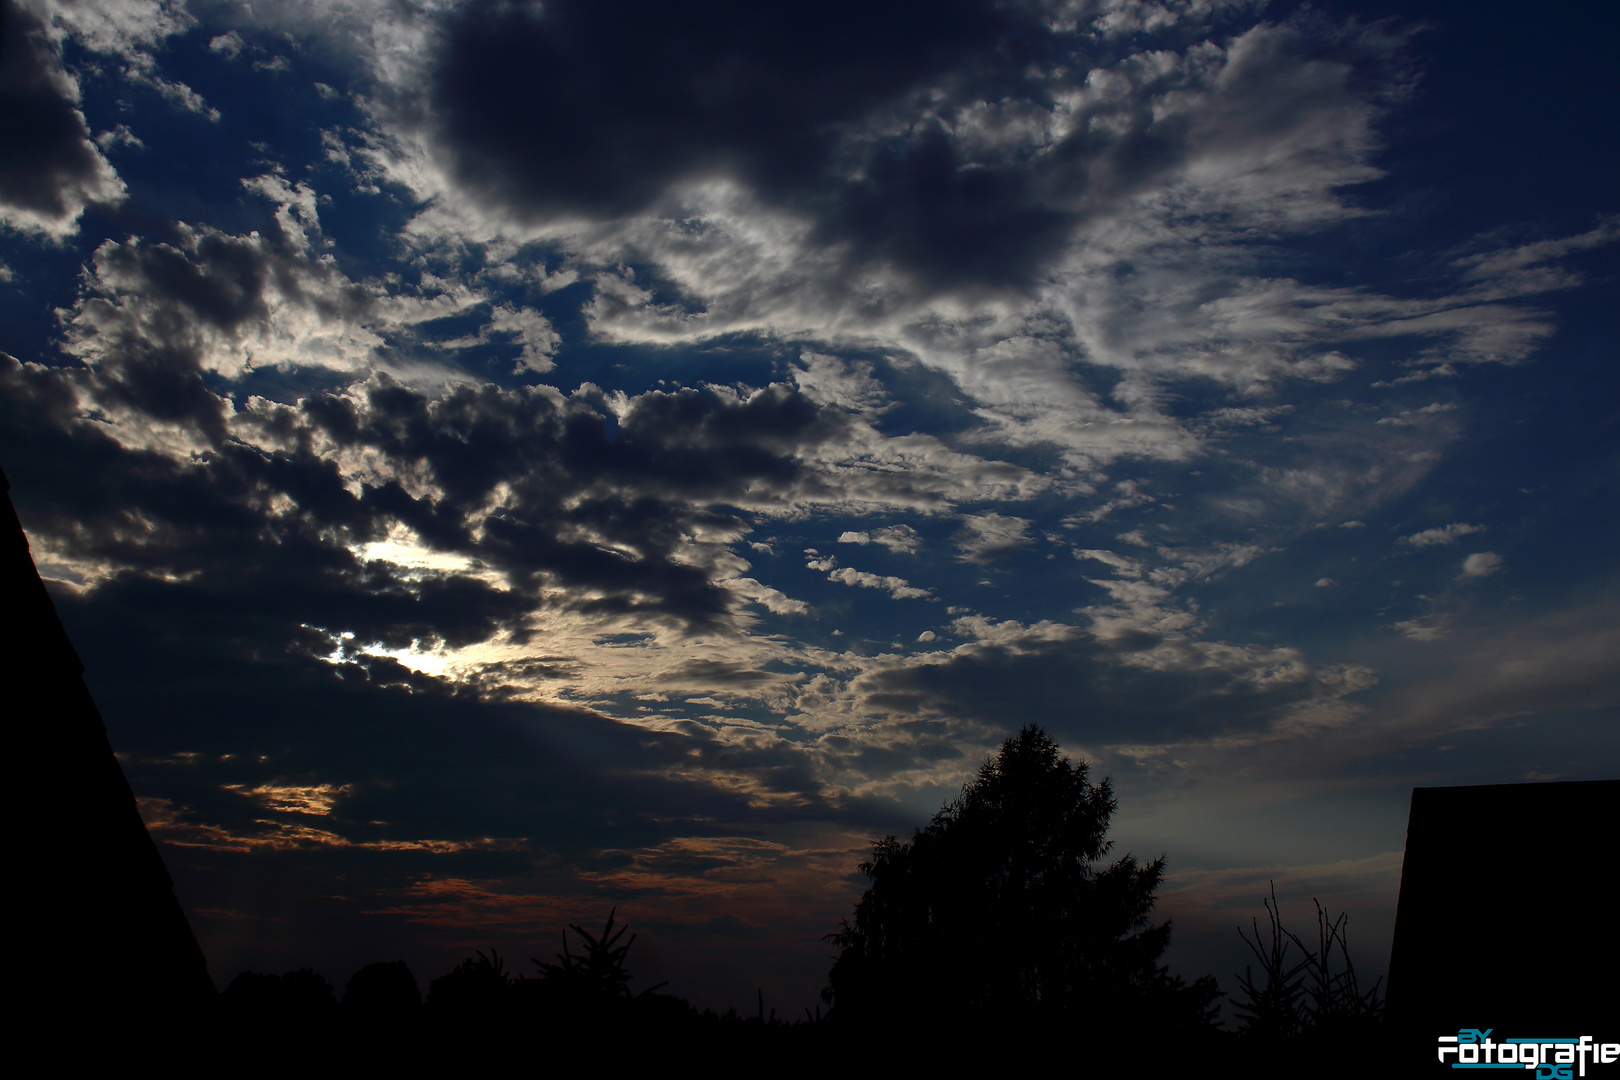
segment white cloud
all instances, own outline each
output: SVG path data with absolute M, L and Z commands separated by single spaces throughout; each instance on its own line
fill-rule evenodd
M 1029 544 L 1030 539 L 1026 534 L 1032 522 L 1026 519 L 992 513 L 962 516 L 963 528 L 956 538 L 956 543 L 962 554 L 960 558 L 967 562 L 986 563 Z
M 830 556 L 818 556 L 807 560 L 806 565 L 809 569 L 826 572 L 828 580 L 854 587 L 878 589 L 886 591 L 895 599 L 932 598 L 931 590 L 911 586 L 905 579 L 894 576 L 883 576 L 838 566 L 836 559 Z M 816 555 L 814 549 L 807 549 L 807 554 Z
M 775 588 L 763 585 L 752 577 L 740 577 L 719 582 L 723 587 L 727 587 L 750 602 L 761 605 L 774 614 L 783 614 L 800 615 L 809 613 L 809 606 L 804 602 L 787 596 Z
M 1423 423 L 1433 418 L 1436 414 L 1455 411 L 1457 407 L 1454 403 L 1433 403 L 1416 410 L 1403 410 L 1399 415 L 1378 419 L 1377 424 L 1384 426 L 1393 426 L 1408 427 Z
M 21 5 L 36 12 L 57 35 L 72 37 L 89 50 L 106 55 L 116 55 L 132 61 L 147 55 L 147 51 L 162 44 L 169 37 L 187 31 L 198 22 L 183 0 L 99 0 L 95 3 L 54 0 L 21 0 Z
M 318 219 L 319 194 L 307 184 L 273 173 L 245 179 L 242 187 L 272 203 L 278 230 L 273 234 L 230 235 L 208 226 L 177 225 L 173 244 L 108 240 L 97 249 L 84 280 L 84 296 L 66 316 L 65 348 L 87 363 L 100 364 L 139 348 L 182 348 L 193 351 L 201 368 L 234 380 L 259 367 L 314 368 L 361 373 L 377 368 L 392 370 L 407 381 L 466 379 L 449 365 L 461 350 L 492 345 L 518 346 L 514 369 L 546 372 L 561 338 L 543 315 L 529 308 L 494 301 L 479 288 L 423 272 L 415 285 L 397 281 L 356 281 L 346 276 L 330 253 Z M 488 310 L 475 333 L 447 341 L 416 337 L 416 327 L 454 315 L 473 315 Z M 192 282 L 190 291 L 174 292 L 176 280 Z
M 1394 627 L 1409 639 L 1422 642 L 1429 642 L 1438 640 L 1449 633 L 1454 619 L 1450 614 L 1443 613 L 1424 616 L 1395 623 Z
M 1447 525 L 1428 529 L 1401 538 L 1402 543 L 1415 547 L 1423 547 L 1439 545 L 1448 545 L 1456 542 L 1461 537 L 1486 531 L 1486 526 L 1463 523 L 1452 523 Z
M 122 59 L 121 75 L 131 83 L 147 87 L 178 108 L 218 120 L 220 116 L 189 85 L 162 77 L 152 50 L 161 47 L 168 38 L 191 29 L 198 22 L 183 0 L 102 0 L 96 3 L 61 2 L 57 0 L 25 0 L 24 6 L 34 9 L 59 47 L 61 41 L 70 38 L 92 52 Z
M 1133 480 L 1121 480 L 1114 485 L 1115 494 L 1094 507 L 1066 519 L 1064 523 L 1068 527 L 1100 521 L 1123 509 L 1130 509 L 1156 503 L 1155 497 L 1141 490 L 1140 482 Z M 1146 545 L 1146 541 L 1130 540 L 1126 542 Z M 1139 530 L 1130 534 L 1140 538 Z
M 230 31 L 211 38 L 208 44 L 209 49 L 224 56 L 228 59 L 235 59 L 246 46 L 245 40 L 236 31 Z
M 1526 292 L 1571 286 L 1579 281 L 1565 273 L 1557 273 L 1553 276 L 1533 275 L 1526 272 L 1572 252 L 1588 250 L 1620 241 L 1620 216 L 1610 216 L 1587 232 L 1568 237 L 1547 239 L 1517 246 L 1512 248 L 1481 252 L 1458 259 L 1455 265 L 1462 269 L 1466 278 L 1489 282 L 1508 283 Z
M 1489 577 L 1505 568 L 1505 561 L 1499 554 L 1488 552 L 1470 554 L 1463 562 L 1459 577 L 1465 579 Z
M 1142 564 L 1138 561 L 1124 557 L 1110 551 L 1094 549 L 1077 549 L 1074 553 L 1076 558 L 1096 560 L 1109 566 L 1120 576 L 1130 578 L 1140 578 L 1143 572 Z
M 921 546 L 921 537 L 911 526 L 901 524 L 883 527 L 870 531 L 846 531 L 839 536 L 838 542 L 862 545 L 877 544 L 897 553 L 908 554 L 915 554 Z

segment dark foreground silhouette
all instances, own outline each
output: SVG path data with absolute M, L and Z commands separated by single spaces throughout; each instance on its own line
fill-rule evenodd
M 1171 1073 L 1222 1057 L 1231 1037 L 1216 1026 L 1217 985 L 1208 975 L 1188 985 L 1159 963 L 1172 931 L 1150 919 L 1164 859 L 1141 863 L 1129 855 L 1104 865 L 1115 802 L 1109 782 L 1094 785 L 1040 728 L 1031 726 L 1007 741 L 970 784 L 907 843 L 884 838 L 860 868 L 873 882 L 842 929 L 828 937 L 838 949 L 823 996 L 828 1008 L 788 1022 L 760 1001 L 754 1015 L 703 1013 L 657 986 L 632 994 L 628 957 L 634 941 L 612 911 L 599 934 L 575 924 L 552 960 L 535 959 L 533 973 L 513 973 L 498 952 L 478 952 L 430 983 L 424 1004 L 404 964 L 372 964 L 353 977 L 342 999 L 307 970 L 276 977 L 245 973 L 229 986 L 220 1001 L 232 1029 L 249 1041 L 267 1031 L 304 1030 L 329 1053 L 396 1052 L 408 1042 L 413 1056 L 452 1054 L 475 1043 L 486 1056 L 513 1032 L 532 1040 L 594 1045 L 608 1063 L 690 1057 L 798 1072 L 846 1067 L 853 1062 L 956 1068 L 969 1061 L 1003 1068 L 1034 1067 L 1058 1045 L 1093 1068 Z
M 987 1023 L 999 1028 L 1061 1029 L 1073 1036 L 1118 1042 L 1141 1036 L 1195 1038 L 1213 1025 L 1218 988 L 1208 975 L 1188 986 L 1158 963 L 1170 941 L 1171 924 L 1150 921 L 1165 860 L 1138 863 L 1131 854 L 1105 866 L 1098 863 L 1113 847 L 1106 834 L 1116 804 L 1108 781 L 1091 785 L 1086 764 L 1070 762 L 1040 727 L 1027 726 L 981 767 L 975 780 L 906 843 L 884 838 L 860 869 L 871 881 L 850 922 L 830 938 L 840 949 L 824 993 L 833 1023 L 869 1029 L 892 1024 L 959 1030 L 963 1024 Z
M 826 1024 L 784 1022 L 761 1004 L 758 1015 L 698 1011 L 682 998 L 658 992 L 662 985 L 632 994 L 628 960 L 631 944 L 614 911 L 599 935 L 573 925 L 579 948 L 566 939 L 555 961 L 533 960 L 534 974 L 513 972 L 495 950 L 477 952 L 431 983 L 425 997 L 404 961 L 368 964 L 350 979 L 341 999 L 321 976 L 307 969 L 277 976 L 243 972 L 221 993 L 214 1016 L 217 1044 L 256 1047 L 259 1057 L 247 1071 L 278 1072 L 288 1065 L 320 1061 L 332 1068 L 396 1069 L 415 1073 L 445 1070 L 552 1067 L 610 1072 L 680 1060 L 763 1064 L 767 1061 L 832 1064 L 833 1043 L 825 1037 Z
M 150 837 L 83 677 L 83 668 L 37 572 L 2 471 L 0 489 L 5 495 L 0 527 L 0 595 L 9 639 L 0 654 L 8 732 L 20 797 L 13 800 L 27 821 L 12 831 L 18 842 L 11 866 L 14 884 L 29 883 L 13 895 L 11 917 L 17 931 L 13 968 L 28 979 L 17 988 L 25 1017 L 47 1010 L 93 1017 L 98 1032 L 143 1025 L 162 1017 L 194 1015 L 216 995 L 204 960 L 156 847 Z
M 760 1001 L 754 1014 L 701 1012 L 657 986 L 633 993 L 629 957 L 635 939 L 611 911 L 599 934 L 574 924 L 552 960 L 532 959 L 534 971 L 515 974 L 496 951 L 478 952 L 430 983 L 425 999 L 404 963 L 372 964 L 354 975 L 341 998 L 313 972 L 239 976 L 220 998 L 225 1031 L 238 1042 L 265 1045 L 279 1037 L 285 1058 L 453 1067 L 459 1056 L 475 1052 L 485 1064 L 520 1061 L 536 1045 L 585 1048 L 593 1065 L 614 1068 L 686 1061 L 805 1073 L 876 1064 L 882 1068 L 1019 1071 L 1050 1067 L 1052 1055 L 1086 1072 L 1152 1076 L 1197 1075 L 1234 1063 L 1314 1076 L 1361 1076 L 1386 1045 L 1378 984 L 1361 988 L 1348 952 L 1346 916 L 1331 918 L 1320 907 L 1314 948 L 1284 926 L 1274 897 L 1264 901 L 1270 934 L 1244 934 L 1261 965 L 1240 976 L 1239 1031 L 1225 1031 L 1216 1023 L 1218 987 L 1208 975 L 1188 984 L 1159 964 L 1172 928 L 1150 918 L 1164 859 L 1141 863 L 1129 854 L 1105 865 L 1114 800 L 1109 783 L 1091 784 L 1086 764 L 1069 762 L 1041 728 L 1030 726 L 1005 743 L 971 783 L 908 842 L 885 837 L 859 869 L 872 881 L 848 922 L 829 938 L 838 949 L 823 996 L 828 1008 L 788 1022 Z

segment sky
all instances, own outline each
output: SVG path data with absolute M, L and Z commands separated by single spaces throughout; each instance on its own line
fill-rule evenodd
M 663 979 L 700 1006 L 813 1007 L 871 842 L 918 827 L 1022 724 L 1037 723 L 1115 788 L 1114 854 L 1167 858 L 1157 914 L 1173 919 L 1172 970 L 1235 987 L 1246 927 L 1273 881 L 1290 925 L 1309 929 L 1312 897 L 1349 916 L 1356 961 L 1371 979 L 1386 966 L 1412 787 L 1620 776 L 1620 440 L 1614 318 L 1620 307 L 1616 11 L 1600 4 L 1051 0 L 777 3 L 5 0 L 0 85 L 0 457 L 34 553 L 219 986 L 241 971 L 314 967 L 339 986 L 364 963 L 406 957 L 422 982 L 492 945 L 519 971 L 556 951 L 564 924 L 630 921 L 632 989 Z

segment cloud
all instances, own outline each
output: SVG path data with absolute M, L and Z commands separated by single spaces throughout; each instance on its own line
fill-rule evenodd
M 512 369 L 537 373 L 549 370 L 559 337 L 546 318 L 531 309 L 488 299 L 480 290 L 423 274 L 416 283 L 351 280 L 338 266 L 319 222 L 319 194 L 305 183 L 294 184 L 274 173 L 244 179 L 242 187 L 274 208 L 264 228 L 237 236 L 206 226 L 176 225 L 173 243 L 107 240 L 96 250 L 78 303 L 66 316 L 66 351 L 95 367 L 118 366 L 131 375 L 156 363 L 171 369 L 178 365 L 235 380 L 257 369 L 317 369 L 354 374 L 382 366 L 406 378 L 463 379 L 446 362 L 465 354 L 505 356 Z M 456 317 L 474 324 L 475 333 L 438 339 L 425 332 L 433 322 Z
M 655 4 L 471 5 L 449 17 L 432 72 L 431 102 L 440 142 L 454 156 L 460 184 L 529 216 L 620 216 L 644 209 L 679 181 L 713 172 L 732 174 L 779 202 L 816 209 L 829 236 L 901 261 L 914 273 L 1013 272 L 1024 251 L 1050 244 L 1058 218 L 1032 202 L 1020 211 L 997 188 L 1020 182 L 995 170 L 968 170 L 948 139 L 929 131 L 881 137 L 882 155 L 865 146 L 874 114 L 988 51 L 1022 21 L 1016 14 L 973 3 L 950 3 L 922 21 L 851 5 L 791 4 L 766 16 L 730 8 L 673 14 Z M 500 100 L 549 101 L 554 107 L 511 114 L 490 95 L 498 84 Z M 598 57 L 619 56 L 614 78 L 604 78 Z M 829 185 L 837 192 L 831 206 L 819 206 Z
M 59 53 L 63 42 L 69 38 L 87 50 L 123 62 L 117 73 L 129 83 L 150 89 L 175 107 L 219 121 L 219 111 L 208 106 L 201 96 L 188 85 L 162 76 L 152 51 L 163 46 L 168 38 L 191 29 L 197 22 L 182 0 L 113 0 L 94 4 L 42 2 L 34 0 L 16 6 L 35 10 L 46 34 Z
M 1393 626 L 1409 639 L 1422 642 L 1429 642 L 1438 640 L 1449 633 L 1455 620 L 1451 614 L 1442 613 L 1396 622 Z
M 1504 569 L 1505 561 L 1498 553 L 1482 552 L 1469 555 L 1463 562 L 1459 578 L 1466 579 L 1488 577 Z
M 262 783 L 250 788 L 242 784 L 226 784 L 225 788 L 256 800 L 269 812 L 289 812 L 319 816 L 331 815 L 340 798 L 352 792 L 352 785 L 314 784 L 299 785 L 282 783 Z
M 86 282 L 86 294 L 68 318 L 67 349 L 92 365 L 140 365 L 145 358 L 164 353 L 186 355 L 197 369 L 237 378 L 256 366 L 323 367 L 352 370 L 366 366 L 383 339 L 365 324 L 378 322 L 382 298 L 346 279 L 330 260 L 321 258 L 310 234 L 318 232 L 313 191 L 272 178 L 263 185 L 281 196 L 274 226 L 247 236 L 231 236 L 207 227 L 180 227 L 177 244 L 107 241 L 97 249 Z
M 959 557 L 965 561 L 975 563 L 987 563 L 1006 555 L 1028 544 L 1030 540 L 1026 533 L 1032 521 L 993 513 L 962 516 L 963 528 L 956 538 L 957 547 L 964 553 Z
M 921 538 L 917 531 L 908 525 L 901 525 L 886 526 L 869 532 L 848 530 L 839 536 L 838 542 L 862 545 L 875 544 L 885 547 L 894 552 L 905 554 L 915 554 L 921 546 Z
M 1114 485 L 1115 495 L 1106 499 L 1092 508 L 1065 520 L 1065 525 L 1071 527 L 1078 525 L 1098 522 L 1110 516 L 1121 509 L 1129 509 L 1150 504 L 1156 501 L 1154 497 L 1140 490 L 1140 482 L 1128 479 L 1119 481 Z
M 809 569 L 826 572 L 828 580 L 838 582 L 849 586 L 885 590 L 895 599 L 932 598 L 931 590 L 913 587 L 905 579 L 893 576 L 884 576 L 860 571 L 847 567 L 838 567 L 836 559 L 830 556 L 819 556 L 814 549 L 807 549 L 807 554 L 818 556 L 807 560 L 806 565 Z
M 164 573 L 204 567 L 211 553 L 239 552 L 219 565 L 247 571 L 246 552 L 256 552 L 258 575 L 296 577 L 296 588 L 277 587 L 299 622 L 399 650 L 425 640 L 465 647 L 504 627 L 516 633 L 542 593 L 558 589 L 562 607 L 598 617 L 638 614 L 692 624 L 727 624 L 743 599 L 790 611 L 796 605 L 768 587 L 749 585 L 727 547 L 747 530 L 739 519 L 687 501 L 743 495 L 793 481 L 791 398 L 785 391 L 745 401 L 688 394 L 685 423 L 670 429 L 667 394 L 628 403 L 617 448 L 606 436 L 602 414 L 549 390 L 458 387 L 435 399 L 381 375 L 340 393 L 311 394 L 292 407 L 252 397 L 239 410 L 158 354 L 93 374 L 61 376 L 8 364 L 9 402 L 36 415 L 11 427 L 12 434 L 48 446 L 74 431 L 69 461 L 98 454 L 109 485 L 120 475 L 140 477 L 111 499 L 35 519 L 35 528 L 62 541 L 63 556 Z M 391 534 L 411 547 L 461 554 L 460 571 L 360 555 Z M 780 450 L 737 454 L 735 440 L 757 422 L 776 433 Z M 118 418 L 100 427 L 72 417 L 77 392 Z M 184 424 L 178 445 L 164 442 L 163 422 Z M 801 431 L 815 416 L 809 409 L 796 422 Z M 491 454 L 508 462 L 492 472 Z
M 1443 526 L 1425 530 L 1401 538 L 1402 543 L 1415 547 L 1422 547 L 1438 545 L 1448 545 L 1456 542 L 1460 537 L 1485 531 L 1487 527 L 1463 523 L 1453 523 Z
M 1379 724 L 1383 738 L 1370 738 L 1363 752 L 1374 757 L 1393 739 L 1408 747 L 1461 732 L 1523 722 L 1528 718 L 1586 712 L 1601 718 L 1620 705 L 1620 682 L 1611 659 L 1620 643 L 1614 593 L 1606 590 L 1589 602 L 1555 609 L 1534 616 L 1459 622 L 1453 635 L 1426 651 L 1415 675 L 1394 691 Z M 1576 745 L 1588 748 L 1592 745 L 1584 736 Z
M 1436 402 L 1416 410 L 1404 410 L 1397 416 L 1381 418 L 1376 422 L 1380 425 L 1397 426 L 1407 427 L 1425 422 L 1438 413 L 1454 411 L 1457 407 L 1454 403 L 1440 403 Z
M 71 36 L 86 48 L 98 53 L 132 60 L 163 44 L 169 37 L 186 32 L 198 21 L 188 10 L 184 0 L 103 0 L 97 4 L 59 3 L 48 0 L 23 0 L 17 7 L 30 9 L 42 17 L 54 37 Z
M 1321 424 L 1301 411 L 1313 385 L 1342 381 L 1378 354 L 1424 370 L 1527 359 L 1552 330 L 1546 316 L 1471 283 L 1416 298 L 1283 276 L 1277 255 L 1364 211 L 1342 193 L 1375 176 L 1376 121 L 1412 89 L 1405 58 L 1410 27 L 1333 25 L 1304 17 L 1252 24 L 1249 11 L 1120 5 L 1058 11 L 962 3 L 904 34 L 878 19 L 871 45 L 828 59 L 812 43 L 875 19 L 871 12 L 795 4 L 770 17 L 716 11 L 674 25 L 635 4 L 465 5 L 433 21 L 380 12 L 383 23 L 421 46 L 370 53 L 376 85 L 369 129 L 353 149 L 373 181 L 403 183 L 424 205 L 407 232 L 422 249 L 509 251 L 532 242 L 566 255 L 570 277 L 595 289 L 584 310 L 591 332 L 604 342 L 674 347 L 748 334 L 797 343 L 805 393 L 878 425 L 898 404 L 869 363 L 833 355 L 873 347 L 944 378 L 976 426 L 948 442 L 1060 455 L 1063 489 L 1101 488 L 1120 459 L 1185 463 L 1280 423 Z M 1205 379 L 1237 399 L 1289 394 L 1287 402 L 1221 401 L 1187 418 L 1169 405 Z M 1418 471 L 1425 462 L 1386 443 L 1392 460 L 1368 463 L 1361 476 Z M 1407 421 L 1447 438 L 1455 428 L 1421 409 Z M 1175 33 L 1149 43 L 1118 28 L 1139 23 Z M 570 107 L 511 111 L 510 98 L 570 102 Z M 881 72 L 865 66 L 891 44 Z M 907 505 L 891 490 L 875 501 Z
M 752 603 L 760 604 L 774 614 L 793 615 L 807 614 L 810 609 L 805 602 L 787 596 L 777 589 L 764 585 L 752 578 L 737 578 L 723 583 Z
M 1315 215 L 1324 180 L 1367 146 L 1373 109 L 1348 88 L 1357 66 L 1385 64 L 1390 37 L 1368 34 L 1342 42 L 1339 62 L 1304 61 L 1308 35 L 1296 25 L 1254 27 L 1223 48 L 1210 41 L 1184 52 L 1120 50 L 1117 29 L 1056 21 L 1038 8 L 960 2 L 932 9 L 925 20 L 848 5 L 793 3 L 766 16 L 725 9 L 674 18 L 657 6 L 627 1 L 613 4 L 469 5 L 449 15 L 430 63 L 426 108 L 430 137 L 452 157 L 457 186 L 485 202 L 529 221 L 626 218 L 647 210 L 686 182 L 719 175 L 744 185 L 770 205 L 810 219 L 815 244 L 841 248 L 858 264 L 891 267 L 924 288 L 1029 284 L 1082 224 L 1105 216 L 1153 186 L 1188 179 L 1236 185 L 1251 205 L 1270 200 L 1277 214 Z M 1257 139 L 1282 147 L 1261 171 L 1242 164 L 1245 150 Z M 509 111 L 513 99 L 551 102 L 552 108 Z M 598 57 L 618 57 L 609 80 Z
M 952 627 L 969 640 L 961 646 L 878 667 L 851 683 L 868 703 L 896 715 L 943 718 L 969 732 L 982 723 L 992 730 L 1005 730 L 1003 717 L 1037 717 L 1068 745 L 1089 746 L 1224 739 L 1246 741 L 1296 737 L 1306 731 L 1343 722 L 1350 715 L 1341 699 L 1374 684 L 1366 668 L 1317 667 L 1295 650 L 1248 647 L 1202 640 L 1173 629 L 1105 640 L 1080 627 L 1049 622 L 1028 625 L 963 616 Z
M 79 219 L 89 205 L 119 203 L 125 196 L 126 187 L 93 139 L 79 106 L 79 82 L 63 68 L 58 43 L 49 35 L 47 25 L 28 7 L 7 2 L 0 11 L 5 24 L 0 30 L 0 141 L 7 149 L 0 161 L 0 224 L 51 239 L 61 239 L 76 233 Z
M 1138 561 L 1121 556 L 1111 551 L 1095 549 L 1077 549 L 1073 552 L 1076 558 L 1089 559 L 1102 562 L 1112 568 L 1118 576 L 1131 578 L 1141 577 L 1143 571 L 1142 564 Z
M 1620 216 L 1611 215 L 1587 232 L 1568 237 L 1551 238 L 1509 248 L 1481 252 L 1459 258 L 1454 265 L 1463 269 L 1465 278 L 1495 283 L 1511 282 L 1516 291 L 1529 292 L 1571 286 L 1580 280 L 1565 272 L 1549 271 L 1543 265 L 1571 253 L 1600 247 L 1620 241 Z
M 208 47 L 211 51 L 221 54 L 227 59 L 234 60 L 247 46 L 240 34 L 235 31 L 229 31 L 209 39 Z

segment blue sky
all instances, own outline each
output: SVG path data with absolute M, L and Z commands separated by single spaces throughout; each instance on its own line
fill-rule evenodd
M 1313 895 L 1349 912 L 1369 970 L 1384 966 L 1412 786 L 1609 777 L 1617 772 L 1616 248 L 1614 15 L 1593 5 L 1527 15 L 1512 5 L 1090 0 L 928 4 L 283 3 L 27 2 L 5 7 L 0 176 L 0 463 L 119 752 L 220 983 L 242 970 L 316 966 L 337 982 L 364 963 L 406 954 L 424 979 L 490 943 L 526 958 L 567 921 L 627 915 L 648 977 L 705 1004 L 745 1003 L 758 986 L 792 1012 L 813 1002 L 869 842 L 922 824 L 1018 726 L 1033 720 L 1116 784 L 1118 853 L 1169 857 L 1160 913 L 1176 919 L 1173 966 L 1230 980 L 1269 879 L 1301 925 Z

